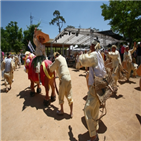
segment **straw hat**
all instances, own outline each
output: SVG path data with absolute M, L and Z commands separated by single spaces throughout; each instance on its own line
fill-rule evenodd
M 58 52 L 54 52 L 54 57 L 56 57 L 56 55 L 60 55 L 60 53 Z
M 30 53 L 31 52 L 27 51 L 26 50 L 25 55 L 29 55 Z
M 111 47 L 116 49 L 117 48 L 116 45 L 111 45 L 113 46 Z
M 41 37 L 45 38 L 44 39 L 43 43 L 45 43 L 49 41 L 49 35 L 44 33 L 39 30 L 36 31 L 36 36 L 39 41 L 40 36 Z

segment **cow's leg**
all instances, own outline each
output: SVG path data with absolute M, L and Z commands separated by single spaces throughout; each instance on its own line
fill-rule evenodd
M 38 94 L 41 93 L 40 83 L 37 83 L 37 92 Z
M 53 78 L 49 81 L 51 82 L 50 85 L 52 89 L 51 100 L 51 102 L 54 102 L 56 99 L 55 86 L 55 79 Z
M 30 95 L 32 98 L 35 94 L 34 86 L 34 82 L 31 80 L 30 79 L 31 83 L 31 90 Z
M 45 106 L 49 106 L 50 104 L 49 91 L 49 80 L 46 76 L 45 79 L 45 87 L 46 95 L 44 100 L 44 104 Z

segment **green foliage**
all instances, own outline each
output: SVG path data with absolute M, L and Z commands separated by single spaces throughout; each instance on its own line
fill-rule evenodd
M 23 42 L 26 48 L 26 50 L 29 50 L 30 51 L 28 47 L 28 43 L 30 40 L 32 44 L 35 48 L 35 46 L 33 42 L 33 36 L 35 28 L 36 26 L 38 28 L 40 24 L 39 22 L 37 25 L 33 25 L 27 26 L 27 30 L 24 30 L 23 35 L 24 33 Z
M 1 26 L 1 50 L 5 52 L 9 52 L 13 51 L 17 53 L 20 52 L 21 48 L 23 50 L 28 50 L 30 51 L 28 47 L 28 41 L 30 40 L 34 47 L 35 47 L 34 43 L 33 42 L 33 36 L 35 27 L 39 27 L 40 23 L 36 24 L 38 25 L 33 25 L 27 26 L 27 30 L 24 30 L 23 34 L 22 32 L 22 28 L 19 29 L 18 25 L 17 27 L 17 22 L 15 22 L 11 21 L 5 28 L 4 30 Z
M 8 32 L 7 34 L 6 30 L 4 30 L 1 26 L 1 50 L 5 52 L 6 52 L 10 51 L 10 47 L 8 41 L 8 37 L 7 39 L 8 36 Z
M 19 29 L 18 25 L 17 27 L 17 22 L 14 22 L 12 21 L 7 25 L 5 31 L 2 27 L 1 31 L 2 29 L 2 41 L 1 39 L 2 43 L 2 47 L 1 45 L 3 51 L 11 51 L 13 49 L 16 53 L 20 51 L 23 47 L 22 39 L 23 37 L 22 33 L 22 29 Z
M 139 41 L 141 38 L 140 30 L 141 28 L 141 18 L 137 18 L 140 16 L 141 16 L 141 2 L 139 1 L 121 1 L 123 0 L 116 1 L 110 0 L 109 3 L 109 5 L 104 4 L 101 6 L 102 10 L 102 15 L 104 18 L 104 20 L 110 20 L 109 25 L 111 25 L 111 29 L 115 32 L 121 34 L 127 39 L 129 39 L 130 42 L 135 41 Z
M 48 24 L 53 25 L 56 23 L 56 25 L 57 25 L 59 29 L 59 34 L 61 31 L 62 26 L 63 28 L 63 23 L 66 23 L 65 19 L 61 16 L 60 17 L 60 12 L 57 10 L 55 10 L 53 14 L 54 17 L 55 15 L 55 18 L 51 20 L 52 21 Z

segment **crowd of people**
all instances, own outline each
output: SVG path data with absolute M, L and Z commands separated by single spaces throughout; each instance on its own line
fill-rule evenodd
M 131 75 L 131 71 L 133 71 L 133 75 L 136 76 L 136 72 L 137 68 L 141 65 L 141 41 L 137 46 L 135 41 L 133 48 L 129 50 L 129 46 L 124 47 L 122 43 L 120 46 L 119 52 L 116 45 L 112 45 L 111 49 L 105 50 L 101 50 L 100 43 L 98 39 L 94 39 L 91 44 L 89 52 L 81 52 L 75 55 L 76 68 L 79 69 L 84 66 L 87 73 L 88 72 L 87 82 L 88 86 L 87 100 L 84 109 L 84 113 L 91 141 L 97 141 L 99 140 L 97 132 L 99 124 L 98 122 L 99 114 L 99 109 L 103 101 L 99 97 L 99 93 L 103 95 L 107 92 L 107 85 L 111 92 L 114 92 L 114 88 L 117 88 L 117 83 L 118 79 L 122 78 L 125 72 L 127 80 L 128 82 Z M 56 71 L 59 77 L 59 95 L 58 97 L 60 106 L 60 110 L 56 111 L 58 115 L 64 115 L 64 106 L 63 108 L 64 101 L 64 97 L 66 97 L 68 101 L 70 108 L 70 117 L 73 118 L 73 102 L 72 91 L 71 76 L 69 71 L 67 62 L 65 57 L 64 57 L 59 53 L 55 51 L 54 56 L 55 59 L 53 63 L 48 65 L 48 69 L 52 72 Z M 33 40 L 36 46 L 36 50 L 35 55 L 37 56 L 33 58 L 33 63 L 35 67 L 34 69 L 38 75 L 40 82 L 40 68 L 42 61 L 48 59 L 45 50 L 44 42 L 46 42 L 50 39 L 47 35 L 36 29 L 35 29 L 34 33 Z M 3 59 L 4 64 L 3 67 L 4 73 L 4 77 L 6 80 L 9 74 L 9 79 L 10 89 L 13 78 L 14 67 L 16 66 L 16 56 L 11 55 L 7 52 L 7 57 Z M 105 82 L 103 87 L 98 90 L 96 87 L 96 77 L 101 78 L 102 82 Z M 110 74 L 114 84 L 114 85 L 109 84 L 107 79 Z M 20 53 L 17 58 L 18 58 L 18 62 L 19 68 L 21 64 Z M 137 57 L 137 65 L 133 61 L 133 57 Z M 28 63 L 31 61 L 27 59 L 24 63 Z M 107 68 L 111 69 L 109 74 Z M 106 82 L 106 87 L 105 85 Z
M 20 68 L 23 63 L 23 59 L 21 57 L 21 53 L 14 55 L 8 52 L 5 54 L 3 52 L 1 62 L 1 68 L 2 72 L 1 70 L 2 75 L 1 73 L 2 79 L 3 77 L 5 82 L 6 88 L 6 92 L 11 89 L 12 82 L 14 82 L 14 72 L 18 67 Z M 8 85 L 9 83 L 10 87 L 8 89 Z

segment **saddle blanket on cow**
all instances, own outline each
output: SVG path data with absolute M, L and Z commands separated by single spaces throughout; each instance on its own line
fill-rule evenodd
M 45 82 L 45 77 L 48 77 L 50 80 L 53 76 L 54 77 L 54 75 L 52 76 L 51 77 L 48 73 L 47 67 L 48 69 L 48 65 L 51 65 L 53 63 L 49 60 L 44 60 L 41 65 L 40 68 L 40 77 L 43 87 L 45 83 L 44 80 Z M 33 64 L 32 66 L 32 61 L 33 61 L 32 59 L 29 65 L 28 75 L 28 79 L 29 79 L 36 83 L 39 82 L 38 73 L 36 73 Z
M 34 82 L 36 83 L 39 82 L 38 75 L 35 71 L 34 66 L 32 64 L 33 59 L 32 59 L 29 64 L 28 71 L 28 79 L 29 79 Z
M 46 60 L 42 62 L 40 69 L 40 75 L 41 81 L 43 86 L 45 86 L 45 78 L 46 76 L 49 80 L 50 79 L 54 77 L 54 75 L 50 76 L 48 72 L 49 71 L 48 66 L 49 65 L 53 64 L 52 63 L 50 60 Z

